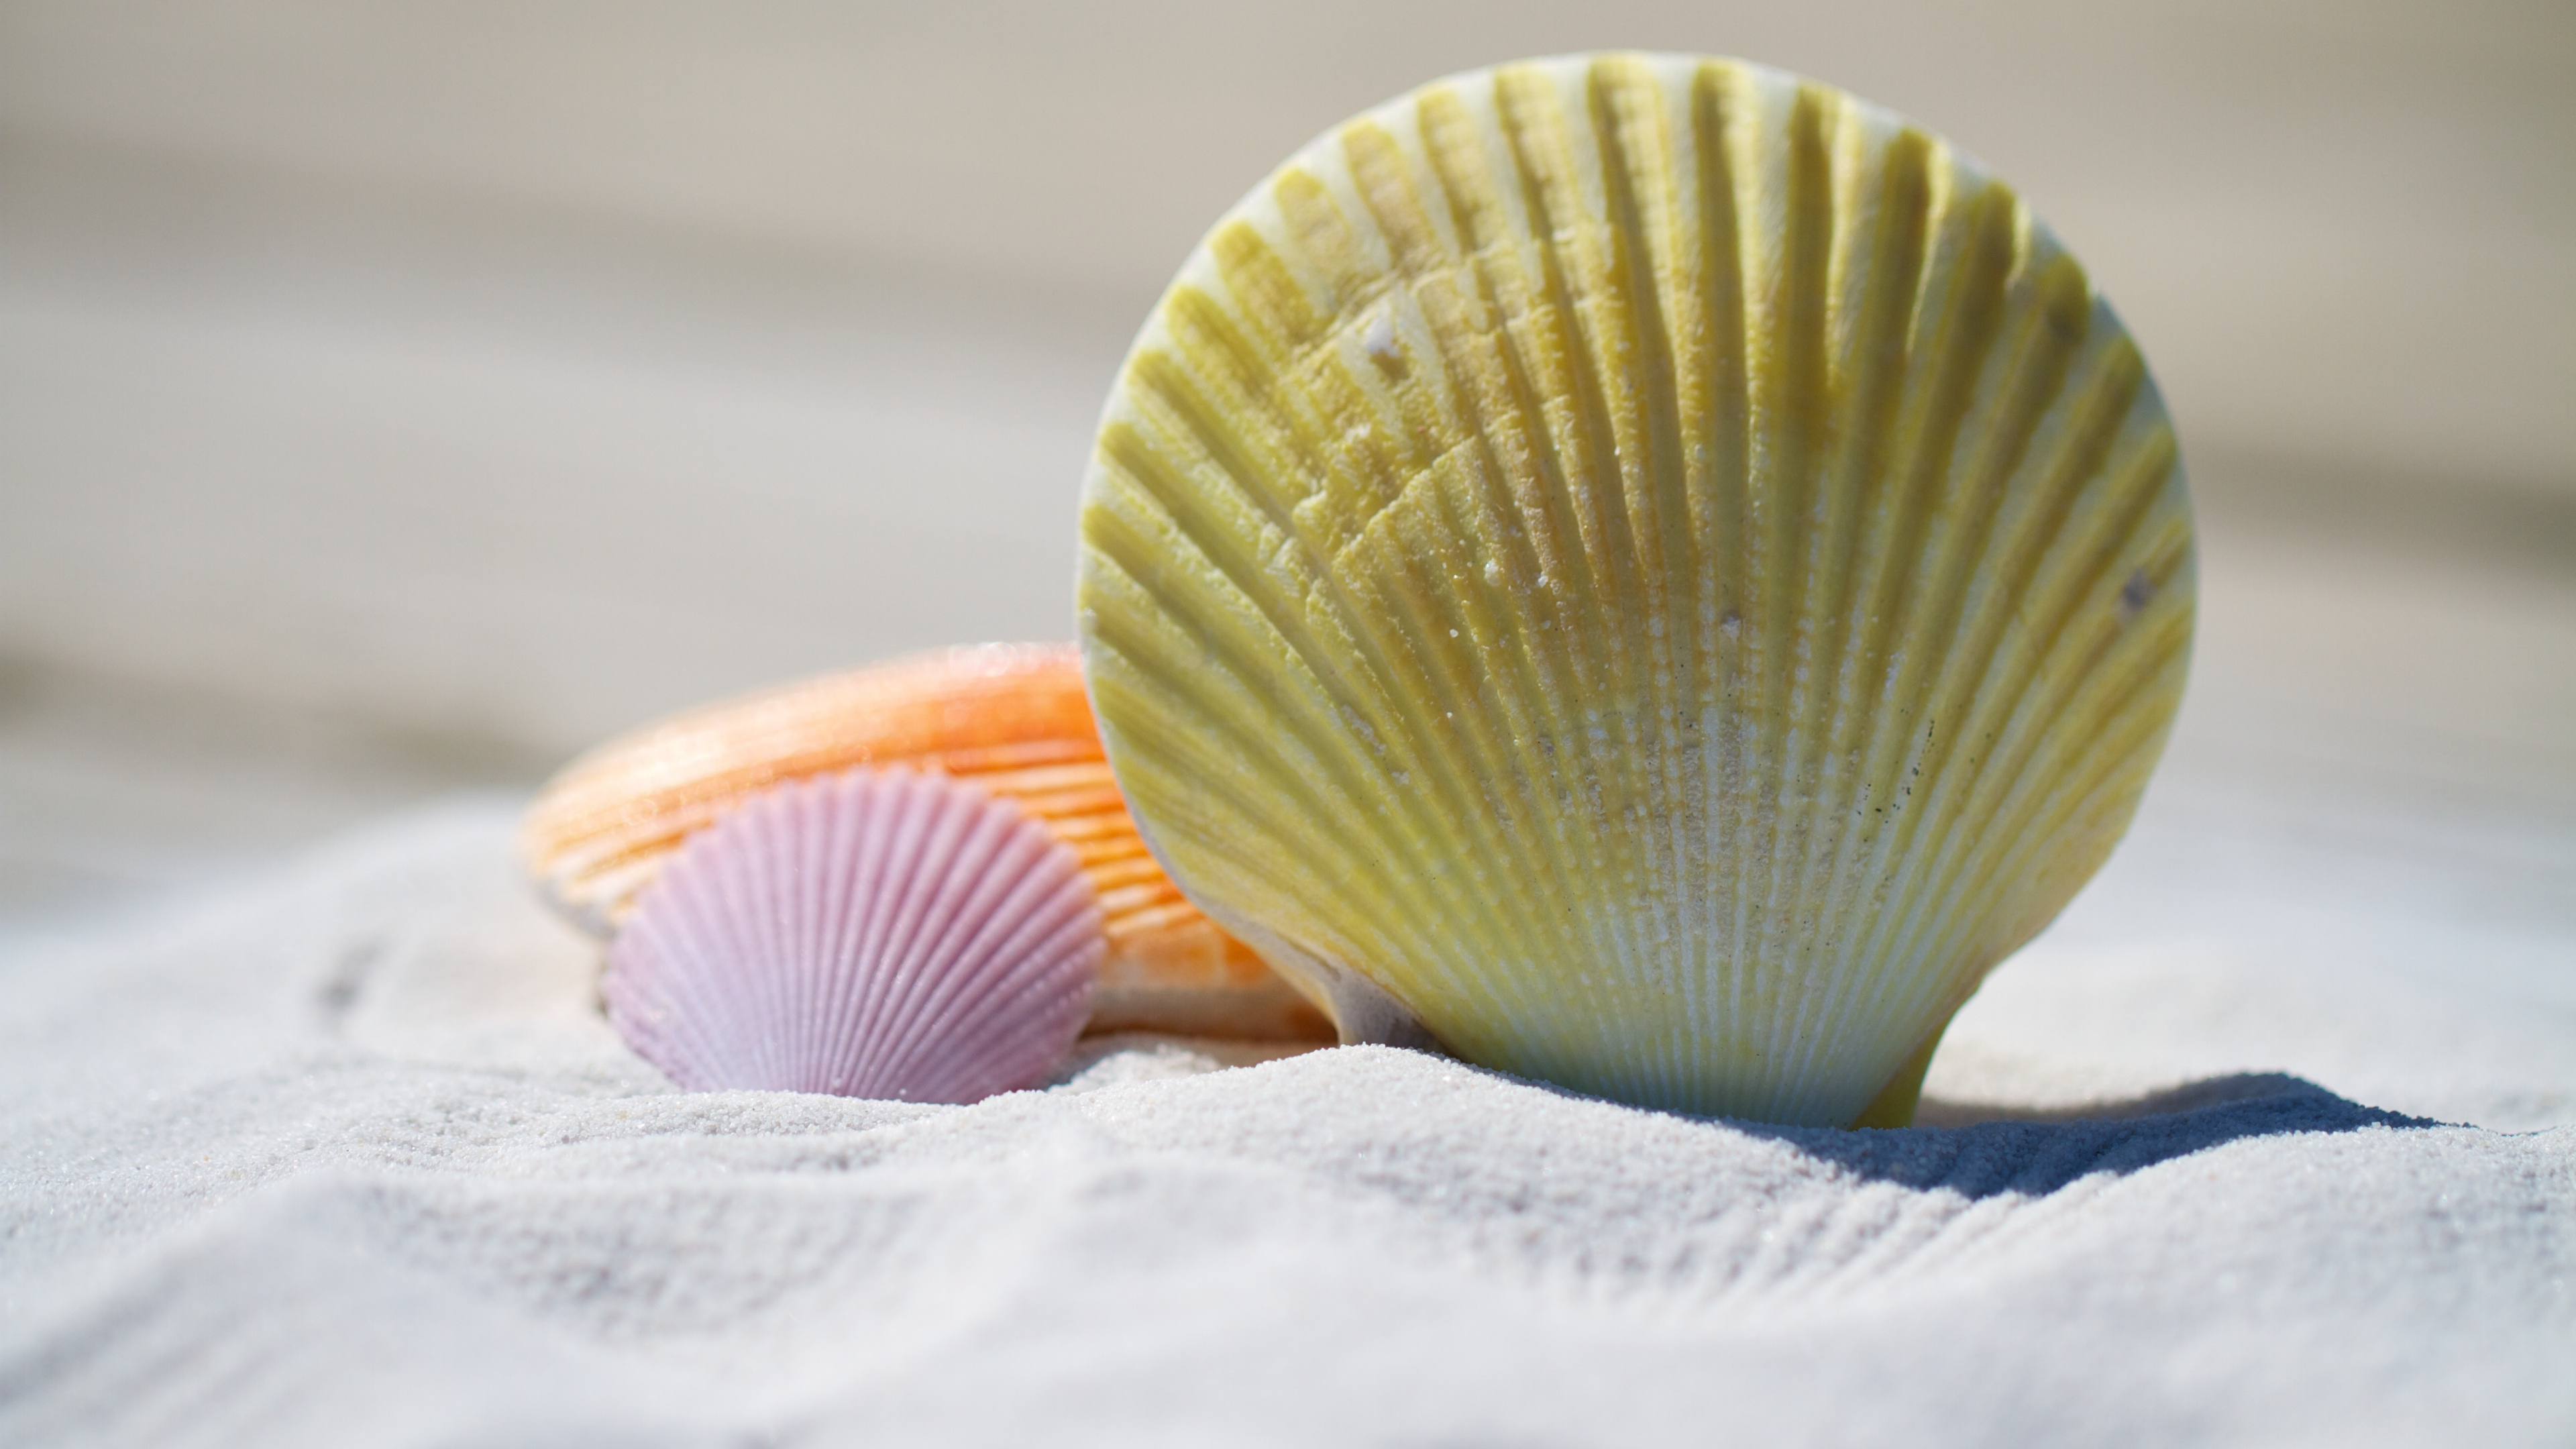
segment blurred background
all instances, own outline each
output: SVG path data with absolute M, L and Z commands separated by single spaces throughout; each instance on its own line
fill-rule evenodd
M 678 705 L 919 646 L 1068 635 L 1073 509 L 1095 412 L 1132 331 L 1203 227 L 1291 150 L 1346 115 L 1440 73 L 1523 55 L 1615 46 L 1742 54 L 1834 82 L 1920 119 L 2015 181 L 2083 259 L 2142 340 L 2180 424 L 2204 526 L 2202 631 L 2187 714 L 2135 838 L 2055 938 L 2191 931 L 2301 954 L 2321 972 L 2432 953 L 2569 1009 L 2576 938 L 2576 9 L 2561 1 L 2152 4 L 1302 0 L 1295 4 L 310 3 L 5 0 L 0 34 L 0 939 L 53 932 L 174 887 L 204 887 L 404 803 L 467 788 L 523 789 L 592 741 Z

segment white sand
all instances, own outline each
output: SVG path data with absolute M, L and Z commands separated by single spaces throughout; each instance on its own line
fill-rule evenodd
M 2165 1094 L 2080 1108 L 2090 1117 L 1866 1134 L 1786 1130 L 1641 1113 L 1392 1049 L 1341 1049 L 1232 1071 L 1172 1043 L 1088 1054 L 1057 1087 L 952 1109 L 777 1094 L 679 1095 L 623 1049 L 591 1006 L 589 950 L 529 905 L 507 859 L 514 803 L 492 800 L 393 820 L 266 881 L 116 932 L 22 948 L 7 969 L 0 1053 L 0 1442 L 15 1444 L 2032 1444 L 2566 1444 L 2576 1418 L 2576 1130 L 2435 1124 L 2422 1104 L 2484 1102 L 2511 1127 L 2574 1117 L 2568 1004 L 2501 993 L 2409 1038 L 2431 993 L 2365 970 L 2311 1013 L 2260 1010 L 2304 977 L 2175 958 L 2156 982 L 2120 955 L 2064 946 L 2008 968 L 1965 1017 L 1935 1073 L 1931 1120 L 2066 1112 L 2087 1097 L 2162 1078 Z M 2237 1067 L 2365 1060 L 2377 1031 L 2391 1056 L 2362 1102 L 2298 1077 L 2203 1071 L 2211 1051 L 2250 1050 Z M 2216 1019 L 2263 1022 L 2270 1035 L 2207 1043 Z M 2087 1080 L 2088 1035 L 2122 1044 Z

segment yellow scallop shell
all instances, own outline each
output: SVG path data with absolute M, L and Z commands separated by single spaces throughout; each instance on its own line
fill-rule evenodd
M 1109 945 L 1092 998 L 1091 1031 L 1140 1030 L 1261 1039 L 1312 1039 L 1325 1030 L 1311 1006 L 1240 942 L 1220 931 L 1187 902 L 1146 852 L 1104 759 L 1070 644 L 998 644 L 938 651 L 818 678 L 691 710 L 602 745 L 570 764 L 543 788 L 522 822 L 522 849 L 542 893 L 561 913 L 599 936 L 609 936 L 685 839 L 772 784 L 865 765 L 892 766 L 957 777 L 1015 805 L 1073 851 L 1098 897 Z
M 1214 227 L 1155 309 L 1109 397 L 1084 495 L 1079 600 L 1086 675 L 1113 766 L 1147 841 L 1188 896 L 1330 1006 L 1347 1039 L 1432 1040 L 1468 1060 L 1643 1105 L 1802 1124 L 1903 1123 L 1938 1035 L 1987 970 L 2048 923 L 2105 858 L 2128 823 L 2180 701 L 2196 593 L 2191 521 L 2173 430 L 2137 349 L 2078 265 L 2013 192 L 1938 138 L 1839 91 L 1737 60 L 1608 54 L 1511 65 L 1436 82 L 1342 126 L 1301 151 Z

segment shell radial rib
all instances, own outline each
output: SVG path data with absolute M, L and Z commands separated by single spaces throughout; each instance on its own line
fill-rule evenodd
M 1103 944 L 1098 908 L 1072 854 L 1011 805 L 938 777 L 864 770 L 774 786 L 690 840 L 649 888 L 611 946 L 601 989 L 613 1024 L 633 1047 L 683 1086 L 700 1090 L 761 1089 L 962 1103 L 1030 1084 L 1070 1047 L 1082 1029 Z
M 770 785 L 863 765 L 894 766 L 948 775 L 1015 804 L 1073 851 L 1098 895 L 1109 943 L 1094 1004 L 1093 1030 L 1145 1029 L 1252 1038 L 1310 1038 L 1330 1030 L 1303 998 L 1183 898 L 1140 841 L 1110 770 L 1085 695 L 1077 652 L 1071 644 L 995 644 L 943 650 L 823 677 L 692 710 L 602 745 L 570 764 L 542 790 L 524 820 L 522 848 L 549 904 L 596 935 L 611 936 L 680 843 Z
M 1213 228 L 1147 321 L 1108 401 L 1083 499 L 1079 601 L 1085 668 L 1112 764 L 1148 842 L 1189 898 L 1329 1005 L 1347 1040 L 1433 1041 L 1467 1060 L 1642 1105 L 1810 1125 L 1902 1124 L 1941 1031 L 1987 970 L 2053 918 L 2125 831 L 2180 700 L 2194 610 L 2193 534 L 2173 430 L 2136 347 L 2075 261 L 2011 190 L 1939 139 L 1841 92 L 1736 60 L 1616 55 L 1517 64 L 1437 82 L 1345 124 L 1296 155 Z

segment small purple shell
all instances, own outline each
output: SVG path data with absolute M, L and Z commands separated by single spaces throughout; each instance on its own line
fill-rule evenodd
M 612 1023 L 634 1049 L 685 1088 L 790 1090 L 930 1102 L 969 1102 L 1030 1084 L 1067 1051 L 1083 1027 L 1104 942 L 1097 903 L 1071 852 L 1010 805 L 938 776 L 864 770 L 784 784 L 758 795 L 684 844 L 611 944 L 602 990 Z

